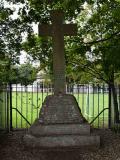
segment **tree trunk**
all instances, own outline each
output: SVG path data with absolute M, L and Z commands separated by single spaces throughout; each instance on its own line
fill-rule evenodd
M 115 116 L 114 114 L 115 120 L 114 118 L 115 122 L 115 123 L 119 123 L 120 122 L 119 117 L 118 103 L 117 98 L 117 93 L 114 82 L 114 78 L 111 79 L 109 84 L 112 92 L 113 102 L 114 108 L 114 112 Z

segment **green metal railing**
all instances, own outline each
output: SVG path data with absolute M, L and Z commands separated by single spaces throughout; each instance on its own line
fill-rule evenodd
M 100 117 L 99 116 L 106 110 L 109 110 L 109 108 L 104 108 L 94 119 L 89 123 L 92 124 L 93 124 L 96 119 Z
M 31 123 L 27 120 L 28 119 L 24 117 L 22 113 L 21 115 L 21 113 L 17 108 L 13 108 L 11 109 L 16 110 L 17 113 L 29 124 L 30 127 L 31 125 Z
M 45 84 L 42 82 L 34 85 L 32 85 L 25 87 L 18 84 L 13 85 L 11 84 L 8 86 L 1 87 L 0 91 L 0 129 L 10 130 L 15 129 L 20 129 L 27 128 L 31 125 L 32 125 L 36 118 L 39 118 L 39 113 L 44 100 L 47 95 L 53 94 L 53 88 L 52 84 Z M 99 84 L 95 85 L 96 84 L 79 84 L 73 85 L 67 85 L 66 89 L 67 93 L 67 94 L 71 94 L 75 96 L 81 110 L 81 112 L 86 119 L 93 127 L 98 128 L 111 128 L 112 125 L 114 125 L 114 110 L 113 112 L 114 107 L 112 105 L 111 91 L 108 85 L 103 84 L 103 85 Z M 120 111 L 120 86 L 119 86 L 115 89 L 117 89 L 117 93 L 118 101 L 119 113 Z
M 21 86 L 17 84 L 10 87 L 11 88 L 10 101 L 10 117 L 11 125 L 10 123 L 11 128 L 15 129 L 20 128 L 28 128 L 35 120 L 35 119 L 39 117 L 39 113 L 43 102 L 45 97 L 48 95 L 53 93 L 53 90 L 52 85 L 48 84 L 49 85 L 43 84 L 38 84 L 38 83 L 35 85 L 31 85 L 27 87 Z M 102 128 L 108 128 L 109 126 L 109 98 L 109 93 L 108 86 L 103 84 L 104 85 L 96 85 L 92 84 L 92 85 L 87 84 L 83 85 L 79 84 L 80 85 L 68 85 L 67 88 L 67 93 L 69 94 L 73 94 L 76 98 L 79 105 L 82 113 L 89 123 L 91 123 L 93 127 Z

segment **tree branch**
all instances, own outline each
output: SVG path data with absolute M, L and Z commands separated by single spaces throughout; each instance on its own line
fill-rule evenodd
M 90 42 L 85 43 L 83 44 L 90 45 L 102 42 L 109 40 L 115 36 L 120 34 L 120 31 L 119 31 L 117 32 L 116 32 L 110 36 L 110 37 L 98 40 Z
M 87 69 L 87 73 L 88 73 L 97 78 L 98 79 L 102 80 L 107 83 L 109 82 L 105 79 L 104 80 L 103 76 L 94 68 L 87 67 L 89 66 L 81 63 L 81 61 L 79 65 L 81 64 L 80 68 L 81 67 L 82 68 L 84 72 L 86 72 L 85 69 Z M 76 62 L 72 62 L 75 64 L 76 66 Z M 78 61 L 78 63 L 79 63 L 79 62 Z

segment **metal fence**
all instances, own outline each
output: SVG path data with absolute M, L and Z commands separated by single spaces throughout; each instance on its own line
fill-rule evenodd
M 53 94 L 53 86 L 50 84 L 44 84 L 42 81 L 41 83 L 37 83 L 26 87 L 19 84 L 15 84 L 11 85 L 11 103 L 12 109 L 11 116 L 12 118 L 11 129 L 26 128 L 27 128 L 33 123 L 35 119 L 39 117 L 39 114 L 42 104 L 44 100 L 47 95 Z M 109 116 L 109 107 L 108 109 L 109 103 L 109 97 L 108 86 L 106 85 L 83 84 L 82 84 L 77 84 L 73 85 L 68 85 L 66 86 L 66 90 L 67 94 L 73 94 L 76 98 L 79 105 L 82 113 L 83 115 L 88 121 L 93 126 L 97 128 L 108 128 Z
M 47 84 L 43 82 L 39 82 L 41 83 L 36 83 L 25 87 L 19 84 L 14 84 L 7 86 L 2 86 L 0 89 L 0 130 L 5 130 L 20 129 L 29 128 L 29 126 L 33 123 L 36 118 L 39 118 L 39 113 L 42 106 L 42 104 L 44 100 L 47 95 L 53 94 L 53 88 L 52 84 Z M 83 115 L 93 127 L 98 128 L 109 128 L 110 122 L 114 123 L 114 111 L 110 110 L 113 109 L 110 93 L 108 86 L 109 85 L 101 84 L 76 84 L 72 85 L 67 85 L 66 88 L 66 93 L 74 95 L 76 98 L 80 108 Z M 117 87 L 117 94 L 118 100 L 119 112 L 120 114 L 120 87 Z

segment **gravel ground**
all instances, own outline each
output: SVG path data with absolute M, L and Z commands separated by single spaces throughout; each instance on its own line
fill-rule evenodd
M 39 149 L 35 149 L 26 148 L 23 143 L 22 138 L 25 133 L 25 132 L 22 131 L 10 133 L 1 137 L 0 140 L 0 160 L 120 160 L 120 134 L 116 134 L 109 130 L 98 130 L 100 129 L 92 131 L 96 134 L 101 136 L 101 146 L 99 150 L 93 151 L 85 151 L 81 153 L 79 149 L 69 151 L 65 150 L 61 151 L 42 151 Z

